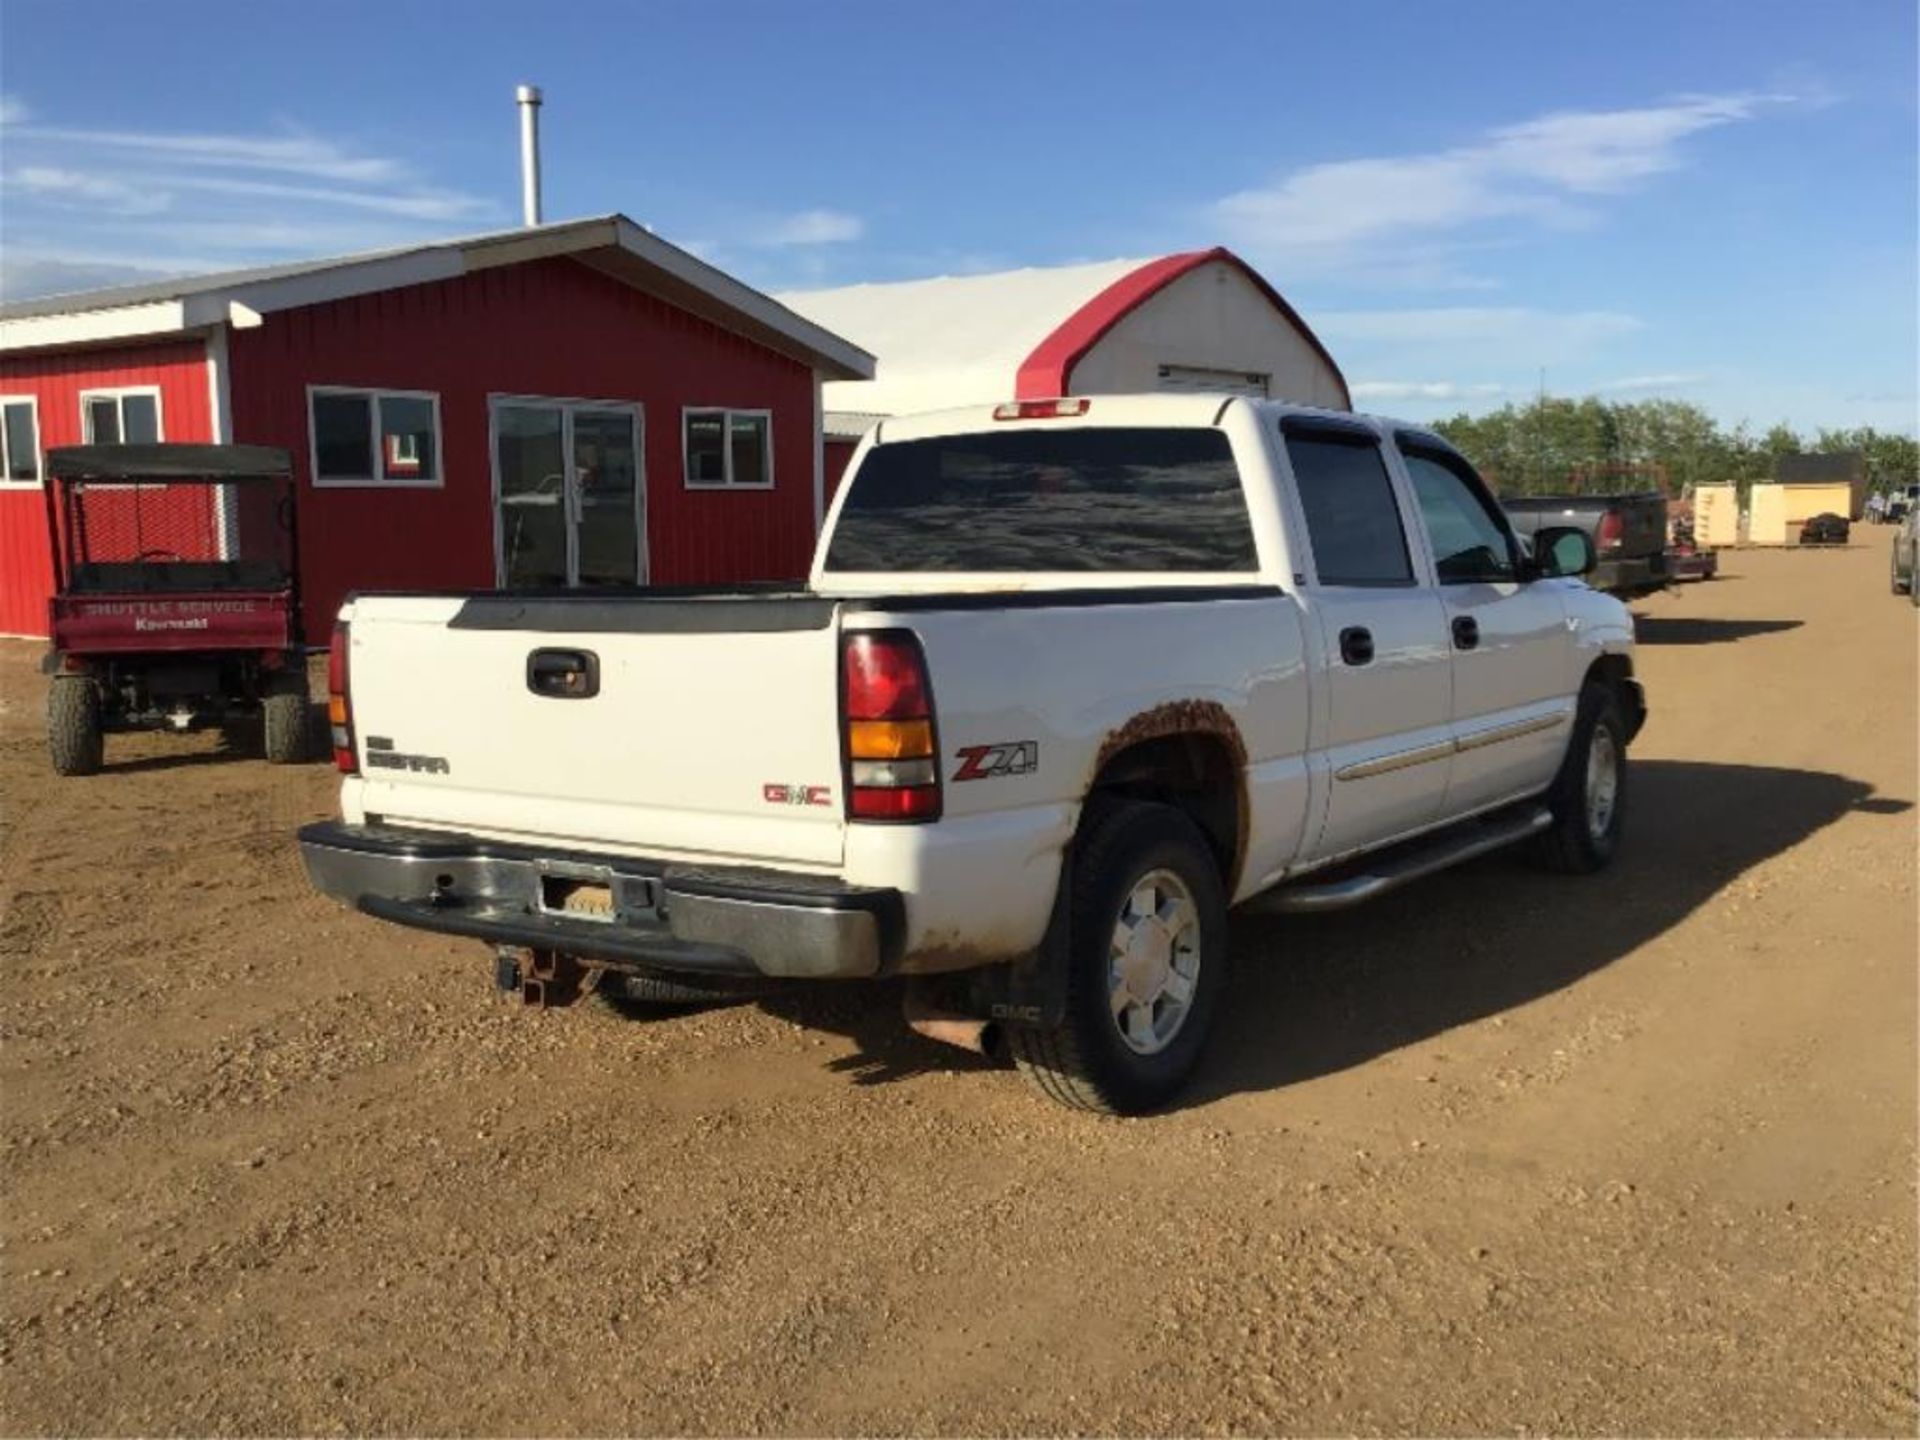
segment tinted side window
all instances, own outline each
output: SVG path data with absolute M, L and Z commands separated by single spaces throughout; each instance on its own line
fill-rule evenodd
M 1412 584 L 1414 576 L 1399 512 L 1378 443 L 1369 440 L 1337 438 L 1309 433 L 1287 434 L 1286 444 L 1305 516 L 1319 581 L 1323 585 L 1383 586 Z
M 1477 488 L 1450 463 L 1426 454 L 1407 452 L 1405 459 L 1434 551 L 1438 581 L 1442 584 L 1504 582 L 1516 579 L 1516 567 L 1509 535 Z
M 1255 572 L 1255 546 L 1238 473 L 1225 433 L 1210 429 L 1117 429 L 1010 430 L 881 444 L 871 449 L 850 483 L 829 547 L 825 569 L 837 572 Z

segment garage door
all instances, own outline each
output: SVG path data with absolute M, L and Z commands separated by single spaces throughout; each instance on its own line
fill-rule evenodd
M 1195 391 L 1232 394 L 1266 398 L 1270 395 L 1269 376 L 1264 373 L 1172 364 L 1158 366 L 1158 389 L 1165 391 Z

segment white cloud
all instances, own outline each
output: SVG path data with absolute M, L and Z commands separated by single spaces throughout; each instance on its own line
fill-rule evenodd
M 1506 387 L 1499 383 L 1462 383 L 1447 381 L 1383 381 L 1359 381 L 1350 386 L 1351 395 L 1357 400 L 1403 400 L 1412 399 L 1444 401 L 1494 397 L 1505 393 Z
M 10 246 L 0 257 L 0 301 L 12 301 L 47 295 L 61 294 L 162 279 L 197 267 L 185 266 L 175 269 L 153 268 L 112 258 L 89 258 L 21 253 Z
M 1702 383 L 1709 378 L 1704 374 L 1688 372 L 1669 372 L 1630 376 L 1598 383 L 1593 387 L 1596 392 L 1640 392 L 1666 390 L 1690 387 Z
M 35 195 L 125 214 L 156 213 L 169 208 L 172 197 L 166 191 L 113 176 L 92 174 L 58 166 L 23 166 L 6 177 L 7 187 Z
M 0 125 L 17 125 L 28 119 L 29 111 L 24 102 L 13 96 L 0 94 Z
M 1525 307 L 1434 307 L 1411 309 L 1318 312 L 1311 317 L 1312 329 L 1330 343 L 1384 343 L 1408 345 L 1529 347 L 1559 355 L 1641 330 L 1642 322 L 1634 316 L 1610 311 L 1554 312 Z
M 1335 161 L 1307 166 L 1214 202 L 1208 216 L 1236 246 L 1293 274 L 1389 270 L 1398 256 L 1431 270 L 1435 243 L 1463 242 L 1497 222 L 1541 228 L 1587 226 L 1599 217 L 1590 203 L 1682 165 L 1681 142 L 1703 131 L 1753 118 L 1765 104 L 1786 101 L 1784 96 L 1735 94 L 1681 97 L 1664 103 L 1626 110 L 1556 112 L 1486 132 L 1474 142 L 1429 153 Z
M 356 156 L 334 142 L 303 134 L 276 136 L 109 131 L 23 124 L 14 131 L 13 144 L 30 141 L 81 151 L 120 153 L 151 162 L 166 161 L 199 166 L 253 169 L 338 181 L 371 183 L 404 179 L 408 168 L 394 157 Z
M 395 155 L 367 153 L 343 141 L 300 132 L 249 134 L 142 132 L 17 123 L 25 109 L 11 102 L 5 112 L 8 169 L 0 176 L 0 243 L 9 259 L 5 292 L 16 299 L 81 274 L 109 276 L 122 269 L 176 274 L 409 244 L 506 222 L 504 201 L 432 183 L 412 163 Z M 105 244 L 112 254 L 92 253 Z
M 859 216 L 829 209 L 815 208 L 774 220 L 756 236 L 753 243 L 772 248 L 836 244 L 857 241 L 865 235 L 865 223 Z

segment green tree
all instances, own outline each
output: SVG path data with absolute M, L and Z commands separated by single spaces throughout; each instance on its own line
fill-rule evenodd
M 1562 492 L 1583 482 L 1598 490 L 1665 486 L 1675 496 L 1704 483 L 1734 483 L 1743 495 L 1752 484 L 1772 479 L 1777 458 L 1814 449 L 1827 452 L 1857 449 L 1866 453 L 1871 487 L 1890 491 L 1920 480 L 1920 446 L 1913 437 L 1876 431 L 1870 427 L 1820 431 L 1812 445 L 1789 426 L 1777 422 L 1756 438 L 1744 423 L 1725 430 L 1700 406 L 1669 399 L 1611 403 L 1592 396 L 1576 399 L 1543 396 L 1521 407 L 1511 404 L 1479 416 L 1459 414 L 1434 427 L 1474 462 L 1501 494 L 1518 495 Z

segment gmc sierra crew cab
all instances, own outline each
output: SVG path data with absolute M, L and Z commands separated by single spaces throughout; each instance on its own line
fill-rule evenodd
M 1525 843 L 1550 868 L 1585 873 L 1607 865 L 1622 836 L 1629 744 L 1645 717 L 1626 609 L 1580 582 L 1595 556 L 1582 530 L 1544 528 L 1525 546 L 1473 468 L 1433 432 L 1390 421 L 1222 395 L 1100 396 L 1002 404 L 884 421 L 864 441 L 835 500 L 804 589 L 360 595 L 343 606 L 331 654 L 330 712 L 344 818 L 302 830 L 303 858 L 317 887 L 382 920 L 492 942 L 502 985 L 551 1004 L 592 985 L 654 1002 L 711 999 L 752 985 L 904 976 L 909 1018 L 928 1034 L 1007 1051 L 1050 1097 L 1094 1110 L 1135 1113 L 1166 1103 L 1191 1074 L 1223 998 L 1229 907 L 1335 910 L 1499 846 Z

